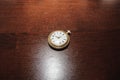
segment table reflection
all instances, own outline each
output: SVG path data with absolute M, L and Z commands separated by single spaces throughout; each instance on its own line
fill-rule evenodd
M 61 79 L 62 80 L 64 77 L 64 71 L 65 73 L 64 68 L 65 67 L 64 64 L 63 65 L 62 61 L 60 61 L 59 57 L 51 57 L 47 58 L 44 62 L 43 67 L 44 72 L 43 70 L 44 78 L 47 78 L 47 80 L 52 80 Z
M 46 49 L 44 46 L 44 48 L 40 48 L 42 49 L 38 52 L 40 53 L 36 55 L 38 57 L 39 55 L 39 61 L 34 65 L 38 66 L 35 68 L 37 68 L 37 72 L 35 72 L 37 79 L 39 76 L 39 79 L 44 80 L 69 80 L 71 76 L 71 72 L 72 64 L 70 62 L 68 55 L 65 54 L 68 52 L 64 52 L 64 53 L 61 51 L 55 51 L 51 49 L 48 47 L 50 49 Z

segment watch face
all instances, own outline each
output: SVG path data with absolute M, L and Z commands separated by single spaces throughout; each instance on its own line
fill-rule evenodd
M 60 31 L 55 31 L 50 34 L 48 38 L 48 41 L 51 46 L 55 48 L 62 48 L 66 47 L 66 46 L 69 42 L 69 37 L 67 33 L 63 31 L 58 30 Z
M 65 33 L 61 31 L 56 31 L 54 32 L 53 32 L 50 38 L 51 39 L 51 43 L 57 46 L 59 46 L 64 45 L 67 41 L 67 37 L 66 33 Z

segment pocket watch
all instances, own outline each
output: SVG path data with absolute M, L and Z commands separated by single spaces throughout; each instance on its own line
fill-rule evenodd
M 70 42 L 70 37 L 71 31 L 69 30 L 65 32 L 66 31 L 61 30 L 57 30 L 52 32 L 51 32 L 48 37 L 48 43 L 52 48 L 57 49 L 62 49 L 68 46 Z

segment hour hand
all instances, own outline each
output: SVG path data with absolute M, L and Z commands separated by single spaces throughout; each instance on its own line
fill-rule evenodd
M 57 36 L 55 37 L 59 39 L 61 37 Z

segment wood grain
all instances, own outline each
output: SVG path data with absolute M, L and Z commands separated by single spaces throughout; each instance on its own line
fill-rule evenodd
M 120 71 L 119 67 L 120 67 L 120 12 L 119 6 L 120 8 L 120 1 L 118 0 L 61 0 L 0 0 L 0 80 L 120 80 L 119 75 Z M 52 49 L 48 46 L 47 38 L 49 33 L 57 29 L 66 30 L 71 30 L 72 34 L 71 36 L 71 40 L 70 44 L 67 49 L 61 51 L 57 51 Z

